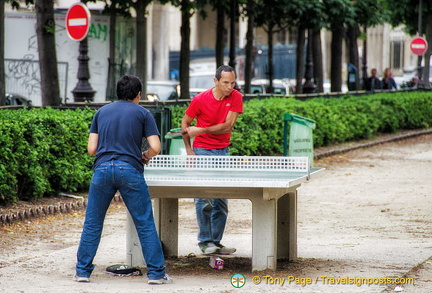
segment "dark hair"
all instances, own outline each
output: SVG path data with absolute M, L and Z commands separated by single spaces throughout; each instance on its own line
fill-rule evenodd
M 132 100 L 136 98 L 138 94 L 138 93 L 142 91 L 142 84 L 139 78 L 136 76 L 130 74 L 126 74 L 118 80 L 117 85 L 117 96 L 119 100 Z
M 220 80 L 222 72 L 233 72 L 235 73 L 234 67 L 233 69 L 231 66 L 226 65 L 222 65 L 218 68 L 217 68 L 216 72 L 215 77 L 217 80 Z

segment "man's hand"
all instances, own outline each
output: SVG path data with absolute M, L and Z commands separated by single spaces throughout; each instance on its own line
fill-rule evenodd
M 198 127 L 192 126 L 186 129 L 187 134 L 192 138 L 195 137 L 200 134 L 204 133 L 205 128 Z
M 191 149 L 186 149 L 186 154 L 189 155 L 196 155 L 196 153 Z

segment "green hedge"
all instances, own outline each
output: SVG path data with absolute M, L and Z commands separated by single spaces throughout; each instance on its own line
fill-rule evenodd
M 316 128 L 313 132 L 315 147 L 372 137 L 378 134 L 395 132 L 399 130 L 429 128 L 432 124 L 432 92 L 398 92 L 359 96 L 347 96 L 339 98 L 314 98 L 304 102 L 291 98 L 272 98 L 260 100 L 256 99 L 244 103 L 244 113 L 240 115 L 233 132 L 231 154 L 236 155 L 280 155 L 283 151 L 283 113 L 292 113 L 316 120 Z M 86 190 L 90 181 L 93 158 L 86 153 L 87 146 L 88 130 L 95 110 L 85 109 L 70 110 L 34 109 L 28 110 L 0 110 L 0 117 L 0 204 L 21 200 L 29 200 L 44 196 L 55 196 L 61 191 L 70 192 Z M 172 128 L 179 128 L 186 106 L 173 106 L 172 111 Z
M 244 113 L 240 115 L 233 133 L 231 155 L 274 155 L 283 153 L 283 113 L 292 113 L 315 120 L 316 128 L 313 133 L 315 147 L 323 146 L 372 137 L 382 133 L 392 133 L 398 130 L 428 128 L 432 126 L 432 92 L 393 92 L 359 96 L 345 96 L 338 98 L 316 98 L 305 101 L 300 101 L 293 98 L 275 98 L 250 100 L 244 103 Z M 173 122 L 172 127 L 179 127 L 181 119 L 184 113 L 185 107 L 174 107 L 173 112 Z
M 92 110 L 72 110 L 61 111 L 48 108 L 47 109 L 17 110 L 0 110 L 0 144 L 2 151 L 0 155 L 0 203 L 12 202 L 18 200 L 29 200 L 44 196 L 55 196 L 60 191 L 76 191 L 87 188 L 91 173 L 92 157 L 86 153 L 89 124 L 94 113 Z

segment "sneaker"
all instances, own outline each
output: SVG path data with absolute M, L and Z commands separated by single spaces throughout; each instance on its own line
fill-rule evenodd
M 209 242 L 207 243 L 199 244 L 199 246 L 203 254 L 212 254 L 216 253 L 219 249 L 213 242 Z
M 215 252 L 218 254 L 227 255 L 234 253 L 236 250 L 236 248 L 234 248 L 226 247 L 221 244 L 215 244 L 218 248 L 219 249 Z
M 81 282 L 90 282 L 90 278 L 88 277 L 82 277 L 75 275 L 73 278 L 74 281 Z
M 171 284 L 173 283 L 173 279 L 167 274 L 166 273 L 164 277 L 160 279 L 148 280 L 148 284 L 154 285 L 165 284 Z

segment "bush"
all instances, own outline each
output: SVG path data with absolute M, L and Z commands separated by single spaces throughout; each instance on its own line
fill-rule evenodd
M 231 155 L 280 155 L 283 151 L 283 113 L 292 113 L 315 120 L 316 128 L 313 132 L 314 146 L 318 147 L 373 137 L 379 134 L 390 133 L 405 129 L 415 129 L 432 127 L 432 92 L 390 92 L 359 96 L 343 96 L 339 98 L 316 98 L 303 101 L 296 100 L 292 97 L 282 98 L 254 99 L 244 103 L 244 113 L 240 115 L 233 131 Z M 173 127 L 180 127 L 180 122 L 186 106 L 173 108 Z
M 61 191 L 67 191 L 72 192 L 87 188 L 91 173 L 92 157 L 86 151 L 88 131 L 94 111 L 89 110 L 60 111 L 48 108 L 46 109 L 18 110 L 0 110 L 0 139 L 2 148 L 0 170 L 2 170 L 0 177 L 0 203 L 12 202 L 18 200 L 29 200 L 44 196 L 55 196 Z
M 315 98 L 302 102 L 291 97 L 285 98 L 272 98 L 261 100 L 256 99 L 244 102 L 244 113 L 240 115 L 233 131 L 231 155 L 280 155 L 283 151 L 283 113 L 292 113 L 315 120 L 316 128 L 313 132 L 314 146 L 317 147 L 372 137 L 382 133 L 390 133 L 405 129 L 416 129 L 432 127 L 432 94 L 428 92 L 397 92 L 358 96 L 345 96 L 338 98 Z M 95 111 L 90 109 L 64 110 L 63 111 L 48 108 L 25 110 L 0 110 L 0 117 L 0 187 L 0 204 L 21 200 L 29 200 L 44 196 L 56 196 L 60 191 L 73 192 L 87 189 L 90 181 L 93 159 L 86 151 L 89 126 Z M 172 107 L 172 128 L 179 127 L 187 105 Z

